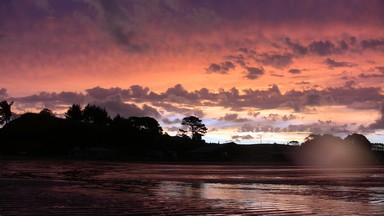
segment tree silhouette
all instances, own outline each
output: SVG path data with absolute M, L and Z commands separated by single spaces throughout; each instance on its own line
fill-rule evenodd
M 307 145 L 317 141 L 317 140 L 321 138 L 321 135 L 317 134 L 311 134 L 307 136 L 304 140 L 304 142 L 305 140 L 304 145 Z
M 81 121 L 82 119 L 82 114 L 83 112 L 81 106 L 78 104 L 72 104 L 72 105 L 67 111 L 64 115 L 65 115 L 66 119 L 72 119 L 70 120 Z
M 201 140 L 201 137 L 205 135 L 207 133 L 207 129 L 205 125 L 202 122 L 202 120 L 194 116 L 184 117 L 181 123 L 183 126 L 187 126 L 192 135 L 192 139 L 195 140 Z
M 321 135 L 317 134 L 310 134 L 309 136 L 305 138 L 305 141 L 302 146 L 305 147 L 311 146 L 312 147 L 319 148 L 323 148 L 325 147 L 331 149 L 337 145 L 343 144 L 344 142 L 344 140 L 339 137 L 335 136 L 331 134 L 325 134 Z
M 49 117 L 54 117 L 55 116 L 52 110 L 48 109 L 49 108 L 45 108 L 43 109 L 38 113 L 41 115 Z
M 344 139 L 348 144 L 352 145 L 361 149 L 370 150 L 372 149 L 372 145 L 371 143 L 364 135 L 355 133 L 351 135 L 349 135 Z
M 12 116 L 11 107 L 12 106 L 14 102 L 9 103 L 5 100 L 0 102 L 0 124 L 9 123 L 10 120 Z
M 182 137 L 188 137 L 187 134 L 188 131 L 181 129 L 179 129 L 177 133 L 177 136 Z
M 84 109 L 82 113 L 82 118 L 84 122 L 93 124 L 102 125 L 106 125 L 110 122 L 110 118 L 107 111 L 105 109 L 95 105 L 92 105 L 88 104 Z
M 128 121 L 135 131 L 152 135 L 161 135 L 163 130 L 162 129 L 158 122 L 153 118 L 149 117 L 130 117 L 128 120 Z

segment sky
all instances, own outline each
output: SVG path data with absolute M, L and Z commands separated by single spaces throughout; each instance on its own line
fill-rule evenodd
M 75 102 L 84 106 L 89 103 L 104 107 L 112 117 L 119 114 L 125 117 L 134 116 L 149 116 L 157 119 L 164 130 L 174 136 L 180 128 L 181 118 L 192 115 L 200 117 L 209 129 L 204 139 L 209 142 L 221 143 L 232 141 L 242 144 L 255 143 L 286 143 L 292 140 L 302 141 L 310 134 L 321 134 L 328 133 L 343 137 L 352 133 L 364 133 L 371 142 L 384 142 L 384 1 L 376 0 L 139 0 L 1 0 L 0 8 L 0 99 L 14 101 L 13 111 L 17 113 L 36 112 L 47 107 L 60 117 Z

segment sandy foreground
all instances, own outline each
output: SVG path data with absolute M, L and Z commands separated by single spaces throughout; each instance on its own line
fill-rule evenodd
M 241 166 L 221 165 L 140 164 L 136 163 L 99 162 L 83 161 L 5 160 L 0 163 L 0 215 L 164 215 L 352 215 L 382 215 L 384 211 L 384 170 L 380 168 L 349 169 L 339 170 L 319 170 L 311 168 Z

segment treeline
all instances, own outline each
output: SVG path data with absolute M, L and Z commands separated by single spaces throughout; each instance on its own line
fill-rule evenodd
M 372 151 L 372 144 L 363 134 L 352 134 L 343 139 L 329 134 L 310 134 L 299 147 L 297 141 L 291 141 L 296 146 L 284 145 L 238 145 L 234 143 L 220 144 L 206 144 L 202 137 L 207 133 L 207 129 L 200 119 L 194 116 L 188 116 L 182 119 L 178 136 L 169 136 L 162 128 L 156 119 L 149 117 L 123 117 L 119 115 L 111 118 L 106 110 L 100 106 L 89 104 L 82 108 L 79 104 L 72 104 L 64 114 L 64 118 L 57 118 L 52 111 L 46 108 L 37 113 L 26 113 L 14 118 L 11 109 L 12 103 L 4 101 L 0 103 L 0 122 L 5 124 L 0 130 L 0 154 L 13 155 L 50 156 L 80 157 L 97 157 L 119 159 L 160 160 L 204 160 L 208 161 L 215 160 L 258 162 L 270 164 L 279 163 L 287 165 L 318 165 L 323 166 L 333 165 L 372 164 L 384 162 L 384 152 Z
M 26 113 L 13 120 L 4 126 L 0 131 L 0 153 L 11 154 L 48 155 L 69 155 L 78 156 L 97 155 L 125 157 L 127 156 L 132 157 L 167 157 L 166 153 L 172 157 L 181 156 L 190 150 L 206 143 L 202 138 L 208 130 L 199 118 L 192 116 L 185 117 L 181 123 L 181 128 L 189 128 L 186 130 L 181 129 L 180 136 L 170 136 L 166 133 L 164 133 L 162 128 L 155 118 L 147 117 L 130 117 L 126 118 L 119 115 L 111 118 L 106 110 L 100 106 L 89 104 L 83 108 L 78 104 L 72 104 L 64 114 L 65 119 L 56 117 L 51 110 L 45 108 L 38 113 Z M 6 119 L 10 119 L 9 115 Z

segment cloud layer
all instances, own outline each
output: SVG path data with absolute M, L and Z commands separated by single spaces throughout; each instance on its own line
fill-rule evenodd
M 113 115 L 117 113 L 126 116 L 154 116 L 172 129 L 184 115 L 195 115 L 207 119 L 216 132 L 232 130 L 228 139 L 249 140 L 258 136 L 251 134 L 235 134 L 244 125 L 256 134 L 260 131 L 279 133 L 290 131 L 323 132 L 341 131 L 346 124 L 333 115 L 331 124 L 324 124 L 330 119 L 318 110 L 344 109 L 338 115 L 342 116 L 345 111 L 366 114 L 378 110 L 383 99 L 384 67 L 382 63 L 384 56 L 384 2 L 379 0 L 362 1 L 356 0 L 322 0 L 304 1 L 300 0 L 240 1 L 214 0 L 210 1 L 190 0 L 174 1 L 165 0 L 143 1 L 139 0 L 125 1 L 115 0 L 21 1 L 5 0 L 0 2 L 0 99 L 15 100 L 14 108 L 20 112 L 47 107 L 60 114 L 72 103 L 86 104 L 93 103 L 103 106 Z M 356 115 L 347 126 L 362 124 L 361 129 L 379 131 L 382 125 L 381 117 L 375 119 L 371 114 L 369 119 L 362 120 Z
M 292 132 L 329 133 L 348 133 L 348 125 L 342 124 L 332 121 L 319 121 L 307 124 L 300 123 L 303 119 L 300 115 L 314 114 L 319 113 L 316 109 L 329 106 L 341 106 L 355 110 L 366 110 L 370 112 L 374 110 L 381 110 L 380 118 L 359 128 L 363 130 L 371 129 L 372 130 L 383 129 L 383 111 L 381 102 L 384 98 L 381 88 L 357 88 L 349 87 L 329 88 L 322 90 L 309 89 L 300 91 L 292 90 L 282 93 L 276 84 L 265 90 L 258 90 L 248 89 L 240 90 L 233 88 L 227 90 L 221 89 L 214 91 L 203 88 L 199 90 L 188 91 L 182 85 L 178 84 L 162 92 L 155 92 L 146 87 L 134 85 L 126 89 L 117 87 L 109 88 L 96 87 L 87 89 L 85 94 L 73 92 L 50 93 L 46 92 L 23 97 L 9 97 L 6 93 L 6 89 L 2 89 L 3 98 L 15 101 L 15 106 L 19 111 L 36 110 L 44 108 L 55 110 L 57 114 L 63 113 L 73 102 L 84 106 L 88 103 L 96 104 L 105 108 L 113 116 L 117 114 L 124 116 L 148 116 L 155 117 L 166 125 L 180 125 L 180 119 L 185 116 L 194 115 L 200 118 L 212 118 L 209 109 L 214 107 L 233 111 L 217 118 L 218 125 L 234 127 L 239 124 L 238 132 L 271 132 L 275 133 Z M 271 113 L 270 110 L 286 110 L 287 114 Z M 240 135 L 235 139 L 239 139 L 244 135 Z M 279 126 L 282 122 L 284 126 Z M 259 111 L 251 111 L 255 109 Z

